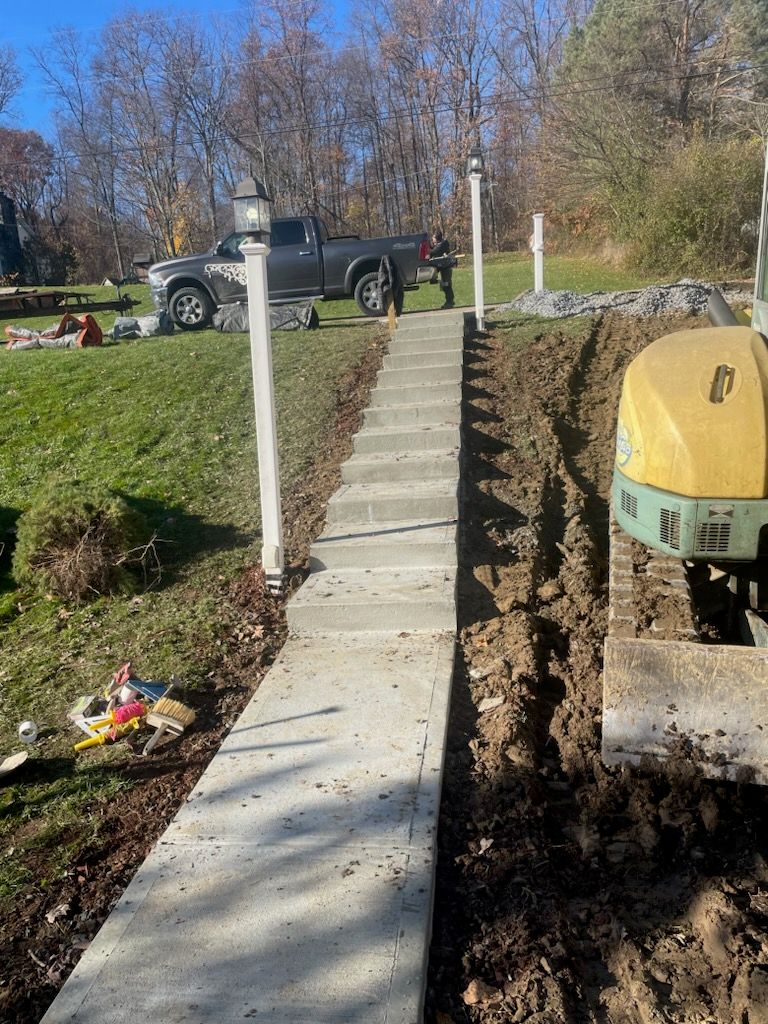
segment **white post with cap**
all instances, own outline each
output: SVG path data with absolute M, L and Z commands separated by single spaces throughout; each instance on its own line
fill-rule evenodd
M 235 230 L 248 233 L 240 248 L 245 258 L 253 387 L 257 440 L 259 483 L 262 526 L 262 563 L 268 588 L 275 593 L 282 589 L 284 566 L 284 548 L 272 356 L 267 269 L 267 258 L 270 252 L 270 201 L 262 184 L 251 178 L 241 183 L 235 194 Z
M 544 214 L 538 213 L 533 215 L 533 226 L 534 226 L 532 250 L 534 254 L 534 291 L 538 294 L 544 290 L 543 277 L 543 258 L 544 252 L 543 229 Z
M 467 168 L 470 184 L 473 248 L 473 261 L 476 326 L 478 331 L 485 331 L 485 320 L 483 274 L 481 209 L 480 186 L 484 164 L 482 151 L 478 143 L 471 148 L 468 157 Z

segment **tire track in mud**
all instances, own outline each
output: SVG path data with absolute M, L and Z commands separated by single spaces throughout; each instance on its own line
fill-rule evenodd
M 624 366 L 651 339 L 682 325 L 608 317 L 594 321 L 582 336 L 546 334 L 524 349 L 498 336 L 476 349 L 466 389 L 468 422 L 459 606 L 461 635 L 446 770 L 427 1021 L 497 1022 L 732 1022 L 751 1024 L 768 1021 L 768 886 L 764 793 L 754 787 L 734 788 L 705 783 L 684 770 L 677 780 L 606 769 L 599 758 L 602 642 L 606 624 L 607 495 L 612 467 L 615 410 Z

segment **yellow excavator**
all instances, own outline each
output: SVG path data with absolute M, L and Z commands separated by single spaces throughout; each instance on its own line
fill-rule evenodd
M 768 157 L 761 213 L 754 301 L 749 324 L 741 324 L 716 290 L 709 299 L 710 327 L 676 332 L 651 343 L 627 366 L 619 406 L 611 510 L 608 635 L 605 640 L 602 755 L 608 765 L 639 765 L 645 760 L 694 762 L 704 777 L 768 785 L 768 626 L 759 612 L 768 610 L 768 228 Z M 699 589 L 711 595 L 713 584 L 727 597 L 724 626 L 701 632 L 695 597 Z M 731 642 L 738 623 L 743 643 Z

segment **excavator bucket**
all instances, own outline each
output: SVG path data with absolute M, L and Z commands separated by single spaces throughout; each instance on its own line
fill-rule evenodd
M 643 758 L 692 762 L 704 777 L 768 785 L 768 650 L 764 620 L 749 611 L 742 615 L 742 630 L 747 646 L 703 643 L 687 573 L 683 561 L 646 548 L 638 560 L 640 545 L 622 530 L 611 513 L 609 545 L 609 592 L 608 633 L 604 646 L 602 760 L 609 765 L 638 765 Z M 645 614 L 648 592 L 652 593 L 656 618 L 647 629 L 638 627 L 639 613 Z
M 662 760 L 681 757 L 694 764 L 704 777 L 768 785 L 768 649 L 706 644 L 683 641 L 608 637 L 605 641 L 602 756 L 607 765 L 638 765 L 645 755 Z

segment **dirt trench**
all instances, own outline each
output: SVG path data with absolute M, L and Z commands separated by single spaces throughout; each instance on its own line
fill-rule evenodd
M 612 315 L 594 321 L 582 334 L 546 333 L 527 346 L 516 345 L 514 332 L 493 334 L 471 355 L 465 388 L 467 453 L 459 601 L 460 639 L 440 830 L 436 912 L 430 963 L 427 1021 L 432 1024 L 507 1022 L 633 1024 L 661 1022 L 759 1024 L 768 1021 L 768 890 L 766 793 L 758 787 L 709 784 L 684 768 L 673 778 L 605 768 L 600 760 L 601 660 L 607 613 L 607 499 L 612 466 L 616 407 L 624 366 L 637 351 L 662 334 L 686 325 L 681 319 L 632 320 Z

